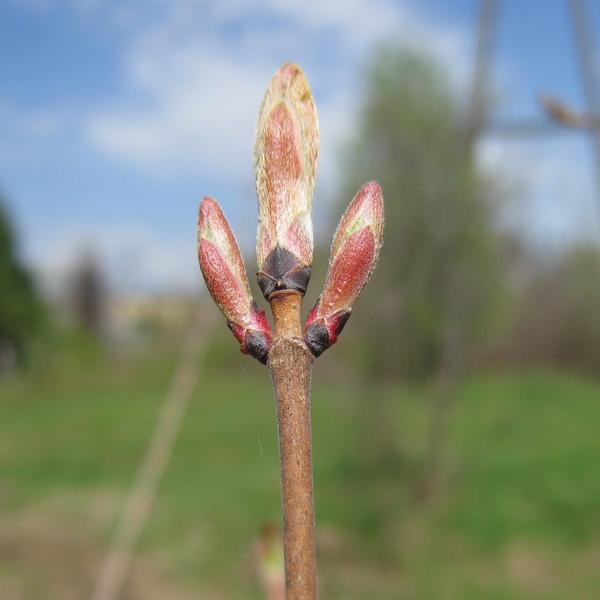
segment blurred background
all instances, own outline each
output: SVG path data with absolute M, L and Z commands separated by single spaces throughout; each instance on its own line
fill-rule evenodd
M 424 0 L 280 1 L 0 0 L 0 597 L 4 599 L 265 599 L 264 579 L 280 574 L 276 543 L 281 516 L 275 413 L 268 371 L 240 352 L 216 307 L 208 299 L 196 261 L 196 210 L 202 195 L 213 195 L 225 210 L 253 274 L 257 212 L 252 169 L 253 125 L 267 84 L 281 62 L 299 62 L 310 80 L 318 108 L 322 142 L 314 205 L 315 263 L 304 310 L 311 308 L 323 286 L 331 237 L 339 216 L 363 182 L 379 180 L 386 204 L 385 243 L 380 261 L 339 342 L 316 362 L 313 380 L 313 432 L 319 579 L 323 599 L 593 599 L 600 594 L 600 3 L 581 0 Z

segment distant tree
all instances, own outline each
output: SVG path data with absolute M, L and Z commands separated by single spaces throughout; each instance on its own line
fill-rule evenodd
M 6 366 L 12 361 L 11 357 L 21 361 L 25 356 L 27 343 L 32 337 L 41 323 L 42 317 L 42 306 L 34 288 L 33 282 L 29 274 L 19 263 L 15 254 L 14 243 L 11 227 L 4 209 L 0 201 L 0 343 Z
M 590 376 L 600 377 L 600 246 L 589 243 L 581 243 L 566 248 L 551 260 L 542 260 L 529 257 L 529 273 L 521 283 L 518 300 L 511 327 L 507 328 L 504 343 L 500 348 L 500 355 L 496 357 L 502 364 L 556 368 L 569 370 Z
M 372 283 L 364 294 L 351 331 L 370 331 L 354 346 L 360 350 L 361 369 L 375 386 L 396 380 L 437 380 L 436 406 L 431 444 L 442 438 L 443 416 L 457 382 L 481 344 L 501 296 L 498 239 L 494 226 L 493 189 L 477 169 L 469 143 L 461 128 L 464 114 L 445 72 L 432 60 L 411 50 L 386 47 L 378 53 L 368 69 L 364 85 L 365 99 L 356 133 L 346 157 L 344 202 L 365 178 L 377 180 L 383 189 L 386 215 L 385 245 Z M 368 412 L 379 415 L 374 442 L 386 453 L 394 432 L 389 432 L 393 417 L 385 394 L 374 394 Z M 430 454 L 438 455 L 439 451 L 432 446 Z
M 106 333 L 107 293 L 100 266 L 97 259 L 91 251 L 85 251 L 82 256 L 80 263 L 76 269 L 73 279 L 73 311 L 77 324 L 89 333 L 97 337 L 103 337 Z

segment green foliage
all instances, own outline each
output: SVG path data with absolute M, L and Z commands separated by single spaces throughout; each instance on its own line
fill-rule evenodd
M 588 243 L 566 248 L 550 262 L 531 261 L 531 273 L 522 286 L 518 307 L 511 328 L 507 329 L 507 334 L 501 357 L 503 361 L 515 364 L 558 367 L 598 377 L 600 373 L 600 266 L 600 246 Z
M 15 255 L 14 244 L 12 232 L 8 219 L 0 202 L 0 341 L 4 340 L 12 345 L 17 352 L 19 358 L 24 358 L 27 344 L 33 337 L 42 323 L 42 306 L 36 294 L 31 277 L 19 263 Z
M 600 416 L 598 383 L 567 376 L 521 374 L 471 378 L 459 390 L 447 457 L 455 466 L 448 486 L 424 509 L 414 505 L 411 489 L 423 458 L 432 394 L 428 387 L 388 386 L 387 392 L 394 400 L 393 424 L 402 462 L 379 463 L 376 468 L 367 460 L 354 406 L 372 401 L 353 385 L 332 386 L 316 380 L 313 399 L 314 455 L 321 594 L 333 600 L 449 598 L 595 598 L 600 589 L 597 573 L 599 475 L 596 464 L 600 446 L 596 425 Z M 69 527 L 93 547 L 96 559 L 109 538 L 120 504 L 141 460 L 176 362 L 177 348 L 153 341 L 153 350 L 79 364 L 61 363 L 67 371 L 51 385 L 30 373 L 0 381 L 0 523 L 12 523 L 17 515 L 34 515 L 37 528 L 50 522 Z M 207 367 L 192 400 L 172 459 L 138 547 L 145 564 L 158 564 L 161 575 L 211 598 L 262 598 L 252 565 L 252 545 L 265 521 L 281 521 L 275 411 L 268 377 L 252 377 L 239 364 L 227 374 Z M 14 536 L 0 543 L 0 572 L 14 572 L 15 562 L 37 552 L 38 535 L 21 548 Z M 69 572 L 74 586 L 86 576 L 75 568 L 72 552 L 61 562 L 54 556 L 47 575 L 38 565 L 36 575 L 43 582 Z M 24 562 L 19 568 L 26 573 L 31 566 Z
M 492 191 L 476 170 L 471 151 L 460 130 L 461 108 L 442 69 L 424 56 L 405 49 L 384 48 L 375 57 L 367 73 L 365 83 L 366 96 L 355 138 L 351 143 L 346 162 L 344 195 L 346 203 L 364 179 L 376 179 L 383 189 L 386 215 L 386 228 L 382 255 L 371 284 L 366 289 L 349 329 L 361 329 L 360 345 L 364 348 L 363 362 L 375 379 L 398 376 L 423 377 L 437 371 L 450 354 L 459 362 L 465 349 L 487 329 L 500 289 L 497 250 L 490 199 Z
M 542 543 L 559 539 L 566 545 L 583 546 L 598 542 L 598 529 L 590 526 L 600 492 L 600 479 L 595 458 L 600 448 L 594 419 L 597 412 L 598 383 L 558 374 L 516 375 L 474 380 L 464 387 L 454 425 L 453 445 L 462 464 L 461 487 L 472 505 L 470 511 L 462 510 L 448 515 L 458 527 L 477 530 L 480 547 L 500 547 L 516 536 L 525 536 Z

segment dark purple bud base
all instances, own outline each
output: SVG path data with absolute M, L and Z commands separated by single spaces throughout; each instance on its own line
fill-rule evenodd
M 296 256 L 281 246 L 277 245 L 268 256 L 264 263 L 262 271 L 257 273 L 258 284 L 268 302 L 273 293 L 283 291 L 296 291 L 304 296 L 311 274 L 311 267 L 302 265 Z
M 267 363 L 268 354 L 270 347 L 270 341 L 264 333 L 256 331 L 252 331 L 247 334 L 245 341 L 245 344 L 249 354 L 263 364 Z
M 350 316 L 351 311 L 344 311 L 337 314 L 335 319 L 328 322 L 324 319 L 312 323 L 305 328 L 305 343 L 314 356 L 318 357 L 328 348 L 336 342 L 338 337 Z
M 240 349 L 243 354 L 249 354 L 263 364 L 267 364 L 268 355 L 271 344 L 271 336 L 263 331 L 245 329 L 231 322 L 227 322 L 228 326 L 240 343 Z
M 306 328 L 305 335 L 305 342 L 312 354 L 316 357 L 320 356 L 329 344 L 329 333 L 325 325 L 321 323 L 313 323 Z

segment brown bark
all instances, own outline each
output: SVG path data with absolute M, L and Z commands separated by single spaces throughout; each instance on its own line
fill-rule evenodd
M 275 320 L 275 339 L 269 353 L 268 363 L 274 387 L 277 412 L 280 454 L 284 535 L 284 549 L 286 584 L 286 600 L 313 600 L 317 598 L 315 537 L 310 408 L 310 383 L 313 357 L 301 338 L 300 311 L 301 296 L 297 293 L 283 293 L 272 297 L 271 304 Z

